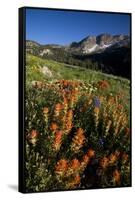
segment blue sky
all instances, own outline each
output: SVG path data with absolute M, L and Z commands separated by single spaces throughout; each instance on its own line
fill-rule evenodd
M 62 45 L 68 44 L 74 41 L 79 41 L 85 37 L 89 35 L 98 35 L 102 33 L 109 33 L 113 35 L 116 34 L 130 34 L 130 16 L 126 14 L 94 13 L 90 12 L 58 11 L 52 10 L 36 9 L 32 9 L 28 8 L 27 10 L 26 8 L 26 39 L 33 40 L 38 42 L 42 44 L 64 44 Z

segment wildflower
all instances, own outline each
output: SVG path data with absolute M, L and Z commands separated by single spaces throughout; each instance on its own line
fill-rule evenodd
M 129 157 L 127 153 L 126 155 L 125 151 L 122 155 L 122 159 L 123 163 L 126 163 L 127 162 Z
M 64 128 L 66 120 L 66 116 L 64 114 L 61 118 L 61 120 L 63 124 L 62 123 L 63 127 Z
M 95 155 L 95 151 L 91 149 L 89 149 L 87 153 L 87 154 L 89 157 L 90 158 L 94 157 Z
M 114 131 L 114 135 L 117 135 L 119 131 L 119 124 L 117 122 L 117 124 Z
M 121 122 L 123 127 L 126 126 L 127 126 L 128 122 L 128 120 L 126 114 L 124 112 Z
M 55 150 L 59 150 L 61 145 L 63 132 L 61 131 L 57 131 L 56 130 L 55 137 L 54 141 L 53 146 Z
M 104 99 L 104 96 L 100 96 L 99 99 L 100 102 L 102 103 Z
M 37 140 L 38 133 L 37 130 L 33 129 L 29 135 L 28 134 L 29 142 L 32 143 L 34 146 L 36 144 Z
M 92 99 L 90 98 L 87 103 L 89 104 L 87 105 L 91 105 L 92 101 Z
M 72 124 L 73 112 L 70 108 L 70 110 L 68 110 L 65 120 L 65 128 L 68 133 L 72 128 L 73 125 Z
M 86 154 L 85 154 L 82 159 L 80 166 L 80 170 L 83 171 L 86 167 L 88 164 L 90 160 L 90 157 Z
M 109 160 L 105 155 L 100 161 L 100 166 L 105 169 L 108 165 L 109 164 Z
M 104 145 L 104 141 L 105 142 L 103 138 L 101 138 L 99 139 L 99 143 L 102 147 Z
M 62 108 L 62 105 L 59 103 L 58 102 L 55 106 L 54 112 L 56 117 L 57 116 L 58 116 Z
M 82 128 L 79 128 L 76 133 L 76 134 L 73 139 L 72 146 L 71 144 L 71 149 L 76 152 L 78 152 L 83 145 L 85 140 L 84 132 Z
M 66 86 L 64 87 L 68 86 L 68 81 L 67 80 L 63 80 L 63 86 Z
M 108 104 L 111 105 L 113 105 L 115 101 L 114 97 L 112 96 L 110 96 L 108 100 Z M 110 93 L 110 95 L 111 95 L 111 94 Z
M 74 178 L 74 182 L 73 180 L 74 185 L 78 185 L 80 183 L 81 179 L 82 178 L 78 175 L 77 174 Z
M 63 103 L 64 105 L 69 103 L 68 102 L 68 101 L 65 95 L 63 95 Z
M 98 115 L 99 113 L 99 107 L 95 107 L 94 110 L 95 115 Z
M 118 110 L 122 110 L 123 109 L 123 105 L 119 104 L 118 104 L 117 108 Z
M 64 112 L 66 112 L 68 108 L 68 102 L 67 98 L 64 97 L 63 102 L 63 106 Z
M 47 113 L 48 115 L 49 109 L 48 107 L 44 107 L 43 112 L 46 116 Z
M 80 167 L 80 163 L 78 159 L 77 160 L 76 158 L 72 160 L 70 164 L 70 168 L 74 170 L 76 170 Z
M 115 128 L 114 133 L 115 135 L 119 133 L 121 133 L 119 132 L 123 129 L 124 125 L 124 121 L 123 123 L 122 120 L 123 118 L 124 120 L 123 115 L 120 115 L 115 124 Z M 123 124 L 121 124 L 121 123 L 122 123 Z M 122 128 L 121 126 L 122 125 Z
M 79 175 L 76 175 L 74 179 L 74 185 L 78 185 L 79 184 L 81 179 Z
M 70 99 L 70 102 L 69 103 L 71 108 L 72 108 L 76 100 L 75 96 L 72 95 Z
M 78 128 L 77 133 L 77 134 L 82 135 L 84 132 L 85 131 L 81 128 Z
M 57 124 L 53 122 L 52 124 L 51 122 L 50 129 L 52 131 L 56 131 L 58 129 L 58 125 Z
M 71 120 L 73 116 L 73 112 L 70 108 L 70 110 L 68 110 L 67 115 L 67 119 L 70 120 Z
M 61 111 L 62 105 L 59 103 L 57 103 L 55 106 L 55 110 L 59 111 L 60 109 Z
M 107 80 L 102 80 L 97 83 L 97 87 L 101 89 L 108 89 L 110 86 Z
M 95 107 L 99 107 L 98 108 L 100 107 L 100 100 L 96 97 L 94 97 L 94 103 Z
M 65 173 L 66 173 L 68 167 L 68 163 L 67 160 L 63 159 L 62 159 L 58 161 L 56 165 L 55 170 L 56 174 L 63 175 Z
M 94 114 L 95 124 L 96 129 L 97 128 L 99 121 L 99 107 L 95 107 L 94 110 Z
M 69 133 L 73 126 L 71 121 L 67 121 L 65 124 L 65 128 L 67 133 Z
M 120 179 L 121 177 L 120 172 L 116 169 L 113 173 L 113 178 L 115 183 L 118 184 L 120 183 Z
M 43 112 L 45 119 L 46 124 L 48 121 L 48 115 L 49 109 L 46 107 L 44 107 Z
M 107 135 L 110 129 L 112 122 L 110 119 L 107 123 L 106 130 L 105 131 L 106 136 Z
M 117 158 L 116 154 L 111 154 L 109 157 L 109 164 L 114 164 L 116 162 Z
M 39 135 L 38 134 L 37 130 L 32 130 L 30 136 L 31 138 L 35 138 Z
M 87 154 L 83 156 L 83 161 L 84 163 L 88 163 L 90 159 L 90 158 Z

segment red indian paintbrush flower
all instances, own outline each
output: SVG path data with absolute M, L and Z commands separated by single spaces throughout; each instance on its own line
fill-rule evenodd
M 88 155 L 86 153 L 83 157 L 82 163 L 83 162 L 87 164 L 88 163 L 90 159 Z
M 124 152 L 122 155 L 122 159 L 123 163 L 126 163 L 127 162 L 129 157 L 127 153 Z
M 65 124 L 66 133 L 67 131 L 69 133 L 73 126 L 71 121 L 67 121 Z
M 71 149 L 73 149 L 73 151 L 78 152 L 83 145 L 85 140 L 84 131 L 82 128 L 79 128 L 76 133 L 76 134 L 73 139 L 72 146 L 71 144 Z
M 89 157 L 90 158 L 94 157 L 95 155 L 95 151 L 93 149 L 89 149 L 87 153 L 87 154 Z
M 29 137 L 31 138 L 35 138 L 39 135 L 38 134 L 37 130 L 33 129 L 30 134 Z
M 90 160 L 90 157 L 86 154 L 85 154 L 82 159 L 82 160 L 80 164 L 80 170 L 83 171 L 86 167 L 88 164 Z
M 54 141 L 53 146 L 55 150 L 59 150 L 62 142 L 62 137 L 63 133 L 60 129 L 60 131 L 56 131 L 55 136 L 55 137 Z
M 117 161 L 117 157 L 115 153 L 112 153 L 109 157 L 109 164 L 113 164 Z
M 56 165 L 55 170 L 56 174 L 62 175 L 62 174 L 66 172 L 68 167 L 68 163 L 66 159 L 62 159 L 58 161 Z
M 59 116 L 60 112 L 61 111 L 63 106 L 61 105 L 63 104 L 57 103 L 55 106 L 54 112 L 56 116 Z
M 56 131 L 58 129 L 58 125 L 57 124 L 53 122 L 52 124 L 51 122 L 50 129 L 52 131 Z
M 108 168 L 109 163 L 109 159 L 105 156 L 100 160 L 100 165 L 104 170 L 107 166 Z
M 77 160 L 76 158 L 72 160 L 70 164 L 70 168 L 74 170 L 78 169 L 80 167 L 80 163 L 78 159 Z
M 67 115 L 67 119 L 70 119 L 68 120 L 72 119 L 73 115 L 73 112 L 71 108 L 69 111 L 68 109 Z
M 113 173 L 113 178 L 115 183 L 118 184 L 120 183 L 121 176 L 119 170 L 116 169 Z
M 33 129 L 28 136 L 29 140 L 29 142 L 33 144 L 34 146 L 36 144 L 38 135 L 38 131 L 34 129 Z
M 97 83 L 97 87 L 101 89 L 108 89 L 110 86 L 109 82 L 106 80 L 102 80 Z

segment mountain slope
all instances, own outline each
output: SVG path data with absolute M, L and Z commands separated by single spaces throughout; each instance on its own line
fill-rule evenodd
M 130 79 L 131 75 L 131 58 L 130 37 L 127 35 L 115 35 L 113 36 L 109 34 L 100 34 L 102 35 L 94 36 L 89 36 L 83 39 L 79 42 L 74 42 L 72 43 L 68 46 L 64 46 L 53 44 L 45 45 L 41 45 L 35 42 L 31 41 L 26 41 L 26 52 L 43 58 L 45 59 L 49 59 L 68 64 L 74 65 L 78 65 L 84 68 L 94 69 L 99 70 L 105 73 L 112 74 L 128 78 Z

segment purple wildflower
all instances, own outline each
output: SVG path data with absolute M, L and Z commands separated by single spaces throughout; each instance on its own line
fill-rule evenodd
M 94 103 L 95 107 L 100 107 L 100 100 L 96 97 L 94 97 Z
M 103 138 L 101 138 L 99 139 L 99 143 L 102 147 L 104 145 L 104 141 L 105 142 Z

